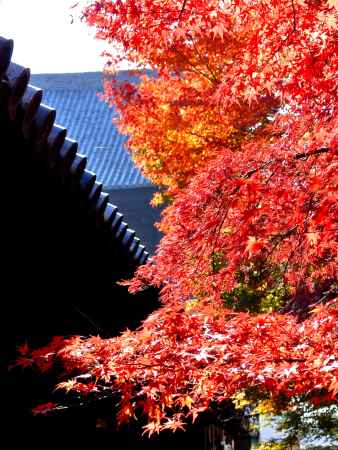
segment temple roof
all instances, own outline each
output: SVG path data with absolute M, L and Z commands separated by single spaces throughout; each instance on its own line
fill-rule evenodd
M 92 170 L 106 187 L 119 187 L 145 185 L 151 185 L 135 166 L 129 154 L 124 145 L 126 137 L 121 135 L 112 121 L 116 114 L 113 108 L 109 107 L 99 96 L 102 91 L 102 73 L 96 72 L 83 73 L 41 74 L 31 76 L 31 83 L 43 89 L 43 102 L 56 109 L 56 122 L 66 127 L 70 136 L 81 143 L 81 152 L 88 158 L 87 167 Z M 118 78 L 129 79 L 128 71 L 119 73 Z
M 127 224 L 116 206 L 110 203 L 108 194 L 104 193 L 102 182 L 97 180 L 97 175 L 88 169 L 87 156 L 78 152 L 79 143 L 66 137 L 68 130 L 56 124 L 56 110 L 42 103 L 43 90 L 29 84 L 30 78 L 30 73 L 28 69 L 11 62 L 13 47 L 13 42 L 0 37 L 0 119 L 3 126 L 11 129 L 16 141 L 20 141 L 21 147 L 26 146 L 32 152 L 32 156 L 49 171 L 52 176 L 60 179 L 61 185 L 72 193 L 76 192 L 81 200 L 82 207 L 94 216 L 98 229 L 110 230 L 111 240 L 119 245 L 124 256 L 132 265 L 142 264 L 147 260 L 148 254 L 133 230 L 129 229 Z M 76 123 L 76 129 L 88 129 L 88 125 L 82 117 Z M 114 141 L 114 134 L 110 142 L 120 148 Z M 72 109 L 67 114 L 72 115 Z

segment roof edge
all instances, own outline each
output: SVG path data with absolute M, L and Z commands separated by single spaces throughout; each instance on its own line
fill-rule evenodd
M 29 69 L 15 64 L 11 61 L 13 46 L 13 41 L 0 37 L 0 68 L 4 73 L 0 75 L 0 82 L 6 91 L 4 108 L 7 112 L 8 120 L 16 123 L 16 128 L 21 134 L 23 139 L 31 142 L 35 152 L 44 154 L 48 167 L 53 170 L 62 169 L 62 173 L 67 175 L 82 193 L 87 203 L 88 208 L 95 211 L 98 220 L 104 227 L 109 229 L 113 239 L 121 244 L 130 258 L 136 265 L 145 263 L 149 256 L 139 239 L 135 236 L 135 232 L 129 228 L 118 208 L 109 202 L 109 195 L 103 191 L 102 183 L 98 182 L 95 174 L 86 169 L 87 161 L 86 157 L 78 153 L 78 143 L 66 137 L 67 130 L 55 124 L 56 111 L 41 103 L 42 94 L 41 89 L 29 85 L 30 77 Z

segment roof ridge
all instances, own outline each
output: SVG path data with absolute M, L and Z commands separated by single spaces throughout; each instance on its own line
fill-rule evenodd
M 0 84 L 4 85 L 6 90 L 7 110 L 9 120 L 16 123 L 17 128 L 23 138 L 30 141 L 35 152 L 43 154 L 46 164 L 50 169 L 58 171 L 62 177 L 66 178 L 82 192 L 84 200 L 89 210 L 94 212 L 98 225 L 108 229 L 114 239 L 124 247 L 130 259 L 137 264 L 144 264 L 149 256 L 141 242 L 136 236 L 134 230 L 129 229 L 127 223 L 123 222 L 123 215 L 119 212 L 117 207 L 109 202 L 109 195 L 102 191 L 104 185 L 96 180 L 96 175 L 86 168 L 87 162 L 87 157 L 78 153 L 78 143 L 66 137 L 67 130 L 55 123 L 56 110 L 42 103 L 42 90 L 29 84 L 30 78 L 30 70 L 11 62 L 13 47 L 13 41 L 0 37 Z

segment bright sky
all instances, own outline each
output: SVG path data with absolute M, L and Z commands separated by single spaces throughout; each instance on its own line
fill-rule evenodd
M 12 60 L 17 63 L 31 69 L 32 73 L 45 73 L 99 71 L 103 68 L 104 62 L 100 55 L 104 48 L 104 44 L 93 37 L 93 30 L 76 20 L 72 23 L 70 6 L 74 4 L 76 0 L 0 0 L 0 35 L 14 40 L 14 52 Z

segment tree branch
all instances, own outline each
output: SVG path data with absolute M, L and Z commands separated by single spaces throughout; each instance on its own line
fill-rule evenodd
M 181 10 L 178 17 L 178 21 L 180 21 L 186 5 L 187 1 L 188 0 L 184 0 L 182 6 Z
M 298 159 L 307 158 L 311 156 L 315 156 L 324 153 L 326 153 L 331 149 L 324 147 L 315 150 L 311 152 L 305 153 L 300 153 L 295 155 L 294 159 Z
M 295 9 L 294 0 L 291 0 L 293 13 L 293 32 L 296 32 L 296 13 Z

